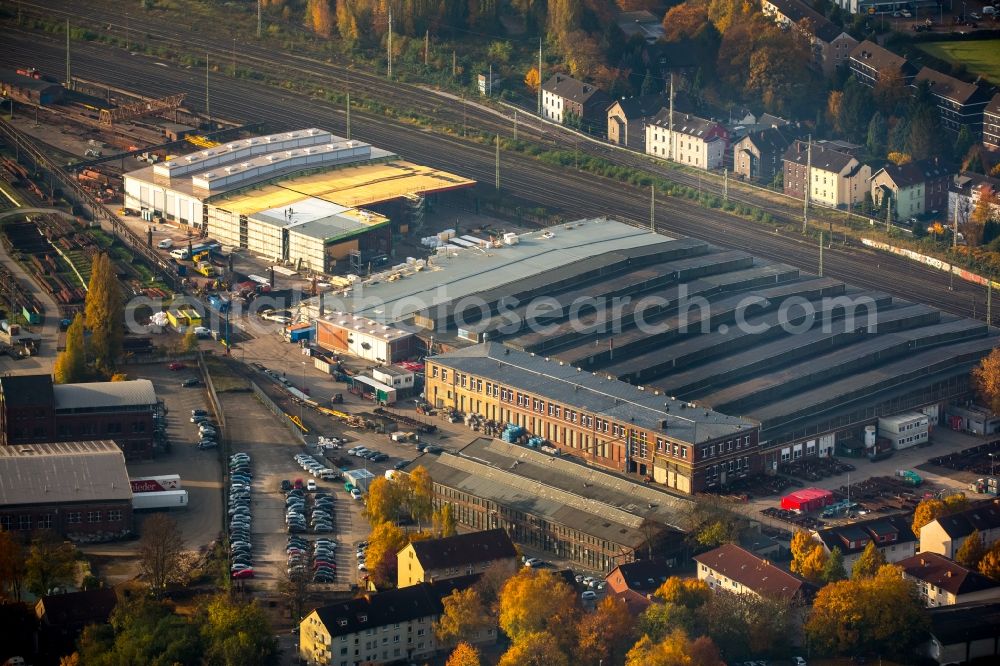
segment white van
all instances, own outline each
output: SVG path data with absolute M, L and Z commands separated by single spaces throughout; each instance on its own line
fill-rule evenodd
M 188 250 L 185 248 L 178 248 L 170 252 L 170 256 L 176 259 L 183 260 L 188 258 Z
M 169 238 L 166 238 L 158 242 L 157 247 L 161 249 L 170 249 L 173 245 L 173 240 Z

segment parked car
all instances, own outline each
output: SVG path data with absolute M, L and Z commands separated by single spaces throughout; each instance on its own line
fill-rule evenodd
M 587 600 L 595 600 L 597 597 L 597 593 L 591 590 L 586 590 L 581 594 L 581 598 L 586 601 Z
M 291 481 L 285 479 L 280 481 L 280 489 L 282 492 L 286 492 L 292 488 Z
M 542 560 L 538 558 L 531 557 L 524 560 L 524 565 L 529 568 L 533 568 L 541 566 Z
M 362 496 L 362 495 L 361 491 L 356 488 L 355 488 L 353 489 L 352 489 L 350 494 L 354 500 L 361 500 Z
M 183 388 L 196 387 L 201 385 L 201 380 L 197 378 L 188 378 L 182 381 L 181 385 Z
M 309 479 L 306 484 L 306 489 L 309 491 L 316 491 L 317 489 L 317 485 L 315 480 Z
M 176 361 L 168 364 L 167 366 L 168 370 L 175 371 L 186 369 L 187 365 L 182 362 L 176 362 Z
M 247 568 L 232 573 L 232 578 L 237 579 L 252 579 L 254 576 L 254 570 L 251 568 Z

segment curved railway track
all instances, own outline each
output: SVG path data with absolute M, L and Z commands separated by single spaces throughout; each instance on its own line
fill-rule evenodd
M 574 217 L 606 215 L 641 226 L 648 226 L 648 192 L 570 169 L 550 167 L 518 154 L 502 154 L 501 162 L 503 188 L 524 199 L 555 207 Z M 860 248 L 835 246 L 824 253 L 825 274 L 864 288 L 881 290 L 906 299 L 916 300 L 959 315 L 984 317 L 985 289 L 956 280 L 954 291 L 949 290 L 947 275 L 902 258 Z M 657 202 L 656 223 L 658 232 L 700 238 L 722 246 L 745 250 L 764 258 L 781 261 L 814 273 L 818 264 L 818 247 L 799 238 L 775 233 L 759 225 L 669 197 Z M 494 178 L 494 148 L 414 128 L 365 112 L 352 112 L 356 138 L 392 149 L 414 159 L 488 183 Z M 212 109 L 227 117 L 260 120 L 278 129 L 316 125 L 334 130 L 343 125 L 343 111 L 330 103 L 268 88 L 252 82 L 219 77 L 212 95 Z M 204 73 L 171 66 L 158 68 L 151 60 L 89 44 L 75 45 L 74 72 L 80 77 L 154 96 L 166 91 L 185 91 L 192 106 L 204 101 Z M 48 71 L 58 71 L 65 57 L 60 43 L 38 37 L 8 33 L 7 48 L 0 56 L 0 64 L 7 66 L 29 60 Z

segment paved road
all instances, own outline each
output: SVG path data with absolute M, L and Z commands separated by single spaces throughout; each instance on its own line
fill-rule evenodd
M 568 216 L 592 216 L 604 214 L 640 225 L 649 224 L 648 192 L 568 169 L 549 167 L 517 154 L 502 155 L 502 176 L 506 191 L 519 198 L 537 202 L 562 210 Z M 949 290 L 946 275 L 898 257 L 879 254 L 865 249 L 833 247 L 824 254 L 825 274 L 864 287 L 886 291 L 960 314 L 984 316 L 985 290 L 957 281 L 954 292 Z M 756 224 L 672 198 L 656 204 L 656 228 L 670 235 L 699 237 L 724 246 L 746 250 L 764 258 L 783 261 L 811 272 L 818 266 L 818 248 L 794 235 L 779 234 Z M 353 136 L 397 151 L 409 158 L 489 183 L 494 177 L 494 149 L 400 125 L 359 112 L 352 114 Z M 78 76 L 154 96 L 186 90 L 188 107 L 201 109 L 204 99 L 204 74 L 174 66 L 159 67 L 152 60 L 89 44 L 74 44 L 74 71 Z M 329 104 L 246 82 L 219 77 L 213 78 L 212 113 L 238 119 L 264 120 L 275 129 L 317 125 L 342 131 L 342 110 Z M 11 66 L 29 60 L 46 71 L 59 71 L 65 62 L 63 44 L 47 37 L 8 31 L 5 51 L 0 54 L 0 65 Z

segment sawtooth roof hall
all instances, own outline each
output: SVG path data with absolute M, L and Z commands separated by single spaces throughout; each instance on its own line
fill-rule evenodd
M 554 234 L 544 241 L 538 232 L 526 235 L 556 257 L 558 248 L 575 246 L 576 225 L 596 251 L 585 259 L 513 272 L 504 252 L 526 246 L 470 251 L 439 266 L 437 271 L 369 287 L 367 297 L 419 292 L 428 277 L 447 288 L 448 300 L 406 316 L 399 324 L 416 328 L 425 339 L 434 336 L 436 360 L 444 366 L 483 365 L 511 384 L 543 375 L 560 377 L 560 382 L 542 382 L 533 391 L 572 404 L 580 388 L 602 382 L 606 394 L 613 379 L 639 386 L 644 420 L 658 421 L 650 405 L 671 403 L 666 397 L 701 407 L 684 411 L 685 416 L 708 413 L 698 431 L 719 426 L 726 418 L 758 424 L 765 464 L 833 449 L 834 438 L 863 437 L 864 428 L 879 417 L 925 407 L 935 418 L 945 404 L 969 396 L 969 372 L 1000 340 L 983 322 L 960 318 L 927 306 L 804 272 L 787 265 L 693 239 L 673 239 L 606 220 L 599 221 L 606 237 L 620 239 L 613 245 L 599 243 L 594 219 L 553 228 Z M 631 297 L 615 314 L 582 314 L 574 327 L 568 318 L 569 305 L 579 298 L 617 298 Z M 541 333 L 527 326 L 528 302 L 539 296 L 549 297 L 563 309 L 534 319 L 549 326 Z M 475 294 L 496 314 L 500 306 L 522 319 L 479 318 L 479 307 L 456 312 L 456 303 Z M 646 296 L 660 299 L 642 312 L 647 327 L 637 326 L 638 302 Z M 689 304 L 697 299 L 707 307 L 680 309 L 685 294 Z M 500 343 L 473 350 L 464 349 L 487 340 Z M 616 322 L 619 331 L 609 333 L 602 320 Z M 746 325 L 735 325 L 742 309 Z M 466 270 L 466 262 L 479 268 L 474 274 Z

